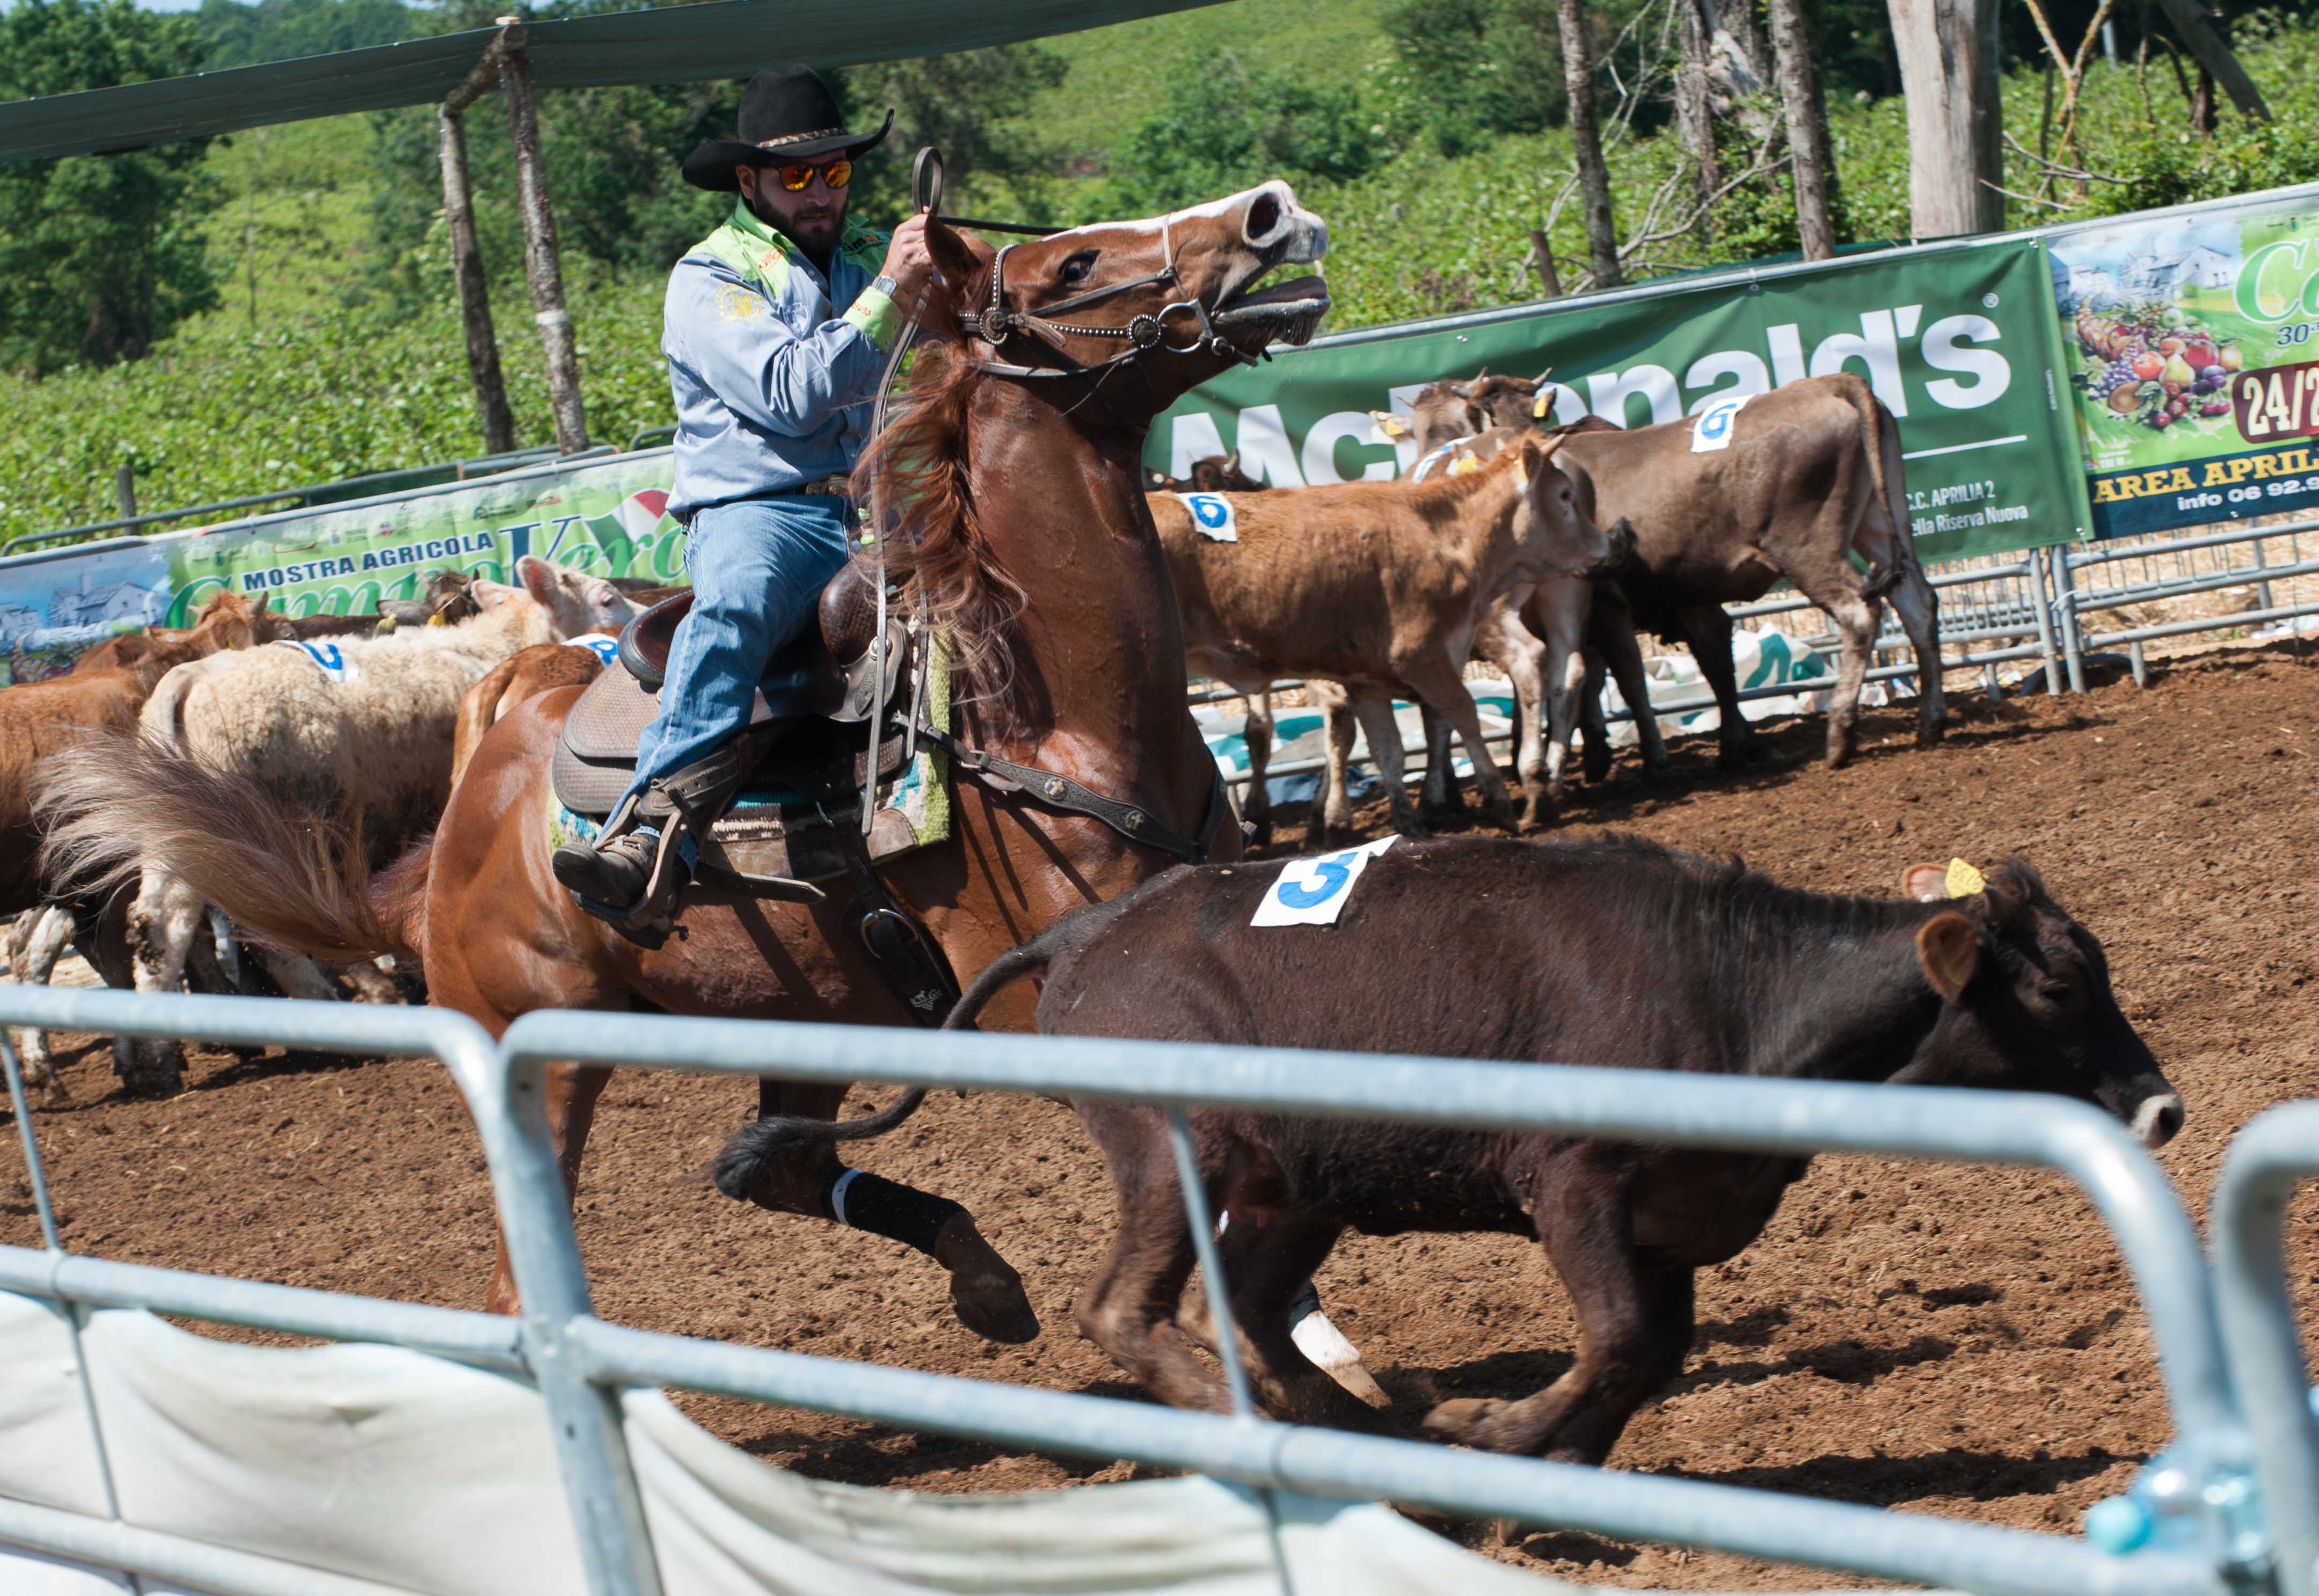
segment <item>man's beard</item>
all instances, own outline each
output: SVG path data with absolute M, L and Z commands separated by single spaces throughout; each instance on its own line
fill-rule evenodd
M 771 207 L 761 200 L 749 200 L 748 203 L 752 212 L 760 221 L 803 248 L 813 250 L 822 250 L 834 247 L 842 237 L 844 214 L 843 203 L 830 206 L 825 214 L 809 218 L 787 219 L 771 212 Z

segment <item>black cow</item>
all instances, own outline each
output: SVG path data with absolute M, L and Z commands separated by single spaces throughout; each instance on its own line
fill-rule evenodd
M 1993 869 L 1982 891 L 1951 899 L 1941 866 L 1911 867 L 1899 900 L 1821 896 L 1784 888 L 1744 868 L 1626 839 L 1552 845 L 1461 838 L 1394 846 L 1367 863 L 1334 925 L 1250 926 L 1278 870 L 1244 864 L 1180 868 L 1060 924 L 992 965 L 961 1000 L 957 1023 L 1009 979 L 1044 969 L 1041 1032 L 1557 1061 L 1731 1075 L 2041 1090 L 2096 1103 L 2155 1147 L 2179 1129 L 2183 1105 L 2115 1000 L 2102 948 L 2018 859 Z M 1209 1199 L 1232 1213 L 1220 1243 L 1252 1379 L 1266 1404 L 1289 1417 L 1358 1426 L 1376 1420 L 1307 1361 L 1287 1334 L 1290 1302 L 1343 1232 L 1499 1231 L 1538 1236 L 1566 1285 L 1581 1323 L 1576 1362 L 1558 1381 L 1522 1401 L 1457 1400 L 1432 1410 L 1429 1430 L 1477 1447 L 1593 1463 L 1605 1458 L 1634 1411 L 1679 1370 L 1693 1332 L 1692 1272 L 1734 1257 L 1759 1235 L 1809 1159 L 1478 1130 L 1420 1128 L 1221 1110 L 1191 1112 Z M 1223 1410 L 1226 1395 L 1175 1321 L 1195 1257 L 1160 1110 L 1085 1102 L 1076 1108 L 1105 1154 L 1119 1197 L 1120 1236 L 1076 1305 L 1080 1330 L 1158 1395 L 1177 1405 Z

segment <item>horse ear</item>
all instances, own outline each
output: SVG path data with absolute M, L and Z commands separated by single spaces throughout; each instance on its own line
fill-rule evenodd
M 927 293 L 928 303 L 919 307 L 919 320 L 941 329 L 944 322 L 954 322 L 967 309 L 973 284 L 996 254 L 992 248 L 973 234 L 959 232 L 928 217 L 924 234 L 939 279 Z M 945 308 L 947 315 L 928 316 L 934 302 Z

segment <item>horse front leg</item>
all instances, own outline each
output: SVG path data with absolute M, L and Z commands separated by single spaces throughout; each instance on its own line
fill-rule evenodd
M 835 1121 L 847 1092 L 845 1087 L 761 1079 L 758 1123 L 731 1140 L 716 1163 L 716 1184 L 722 1192 L 773 1212 L 825 1219 L 898 1241 L 934 1259 L 949 1273 L 952 1308 L 965 1327 L 994 1343 L 1020 1344 L 1037 1338 L 1041 1326 L 1017 1273 L 980 1233 L 970 1213 L 954 1201 L 844 1164 L 830 1136 L 753 1138 L 748 1132 L 760 1127 Z

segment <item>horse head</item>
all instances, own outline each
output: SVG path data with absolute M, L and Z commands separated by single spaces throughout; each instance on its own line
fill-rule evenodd
M 929 328 L 965 338 L 973 359 L 1014 375 L 1047 379 L 1067 404 L 1094 389 L 1102 396 L 1096 412 L 1114 421 L 1143 427 L 1189 388 L 1235 365 L 1254 362 L 1271 344 L 1306 342 L 1331 305 L 1324 283 L 1313 275 L 1260 286 L 1260 280 L 1281 265 L 1316 263 L 1328 248 L 1327 224 L 1301 206 L 1288 184 L 1277 180 L 1232 196 L 1159 217 L 1083 226 L 995 250 L 936 226 L 928 228 L 929 245 L 951 297 L 926 316 Z M 1123 370 L 1133 370 L 1141 382 L 1119 382 Z

